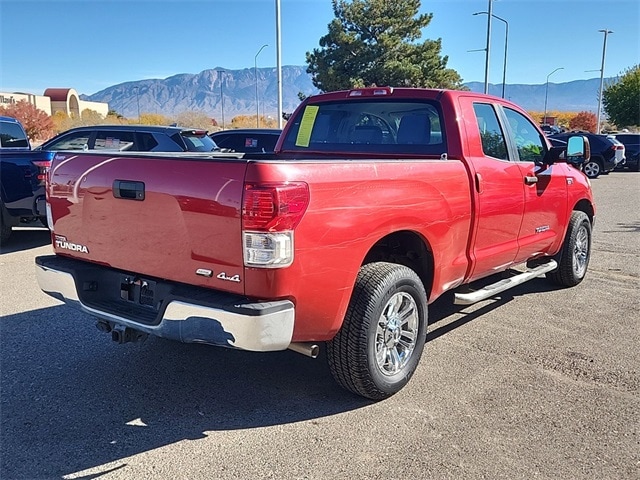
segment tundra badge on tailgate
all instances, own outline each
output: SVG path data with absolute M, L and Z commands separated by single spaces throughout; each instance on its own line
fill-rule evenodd
M 70 242 L 69 242 L 65 236 L 59 235 L 55 235 L 55 246 L 59 248 L 88 254 L 89 252 L 87 246 Z

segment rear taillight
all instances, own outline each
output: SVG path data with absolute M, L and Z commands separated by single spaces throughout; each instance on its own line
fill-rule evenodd
M 47 160 L 37 160 L 31 162 L 38 167 L 39 171 L 37 177 L 37 178 L 40 183 L 40 184 L 44 184 L 46 179 L 46 176 L 51 164 L 51 161 Z
M 301 182 L 293 182 L 281 184 L 245 184 L 242 213 L 243 244 L 244 262 L 245 266 L 265 268 L 280 268 L 288 266 L 293 262 L 294 249 L 293 245 L 294 239 L 293 230 L 301 220 L 308 206 L 310 198 L 308 184 Z
M 309 190 L 306 183 L 297 182 L 282 184 L 246 184 L 244 193 L 242 214 L 243 230 L 266 231 L 274 232 L 294 229 L 301 219 L 309 203 Z

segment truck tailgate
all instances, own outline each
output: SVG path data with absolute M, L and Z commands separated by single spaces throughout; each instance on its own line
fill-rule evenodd
M 241 206 L 246 160 L 235 158 L 224 158 L 172 155 L 135 155 L 79 154 L 58 153 L 54 159 L 50 172 L 49 202 L 53 219 L 55 253 L 103 264 L 131 273 L 209 287 L 236 293 L 244 293 L 242 283 L 231 279 L 236 275 L 242 277 L 243 262 L 241 234 Z

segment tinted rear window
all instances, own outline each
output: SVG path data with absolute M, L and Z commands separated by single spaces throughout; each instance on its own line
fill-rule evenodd
M 23 148 L 30 147 L 24 131 L 19 124 L 12 122 L 0 121 L 0 145 L 4 148 Z
M 214 140 L 218 147 L 246 153 L 253 152 L 273 152 L 279 136 L 278 134 L 246 133 L 239 132 L 235 133 L 222 134 L 215 136 Z
M 440 155 L 446 151 L 445 133 L 443 127 L 439 106 L 436 102 L 411 100 L 401 101 L 382 99 L 361 99 L 363 100 L 341 101 L 307 105 L 294 119 L 283 144 L 283 151 L 313 151 L 345 153 L 354 152 L 372 153 Z

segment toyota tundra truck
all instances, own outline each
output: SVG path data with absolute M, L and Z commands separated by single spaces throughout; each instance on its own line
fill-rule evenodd
M 588 142 L 581 136 L 570 137 L 565 147 L 552 148 L 542 131 L 520 107 L 503 99 L 464 91 L 378 87 L 314 95 L 301 102 L 284 129 L 273 154 L 186 153 L 174 154 L 57 152 L 48 175 L 47 204 L 54 254 L 36 258 L 37 278 L 42 291 L 96 318 L 98 328 L 120 344 L 154 335 L 186 343 L 195 342 L 260 352 L 289 349 L 315 357 L 324 344 L 332 376 L 347 390 L 376 401 L 403 389 L 416 369 L 425 345 L 429 306 L 445 292 L 454 290 L 455 302 L 462 305 L 489 299 L 507 289 L 542 275 L 559 286 L 577 286 L 585 277 L 590 257 L 595 208 L 589 181 L 576 165 L 589 158 Z

